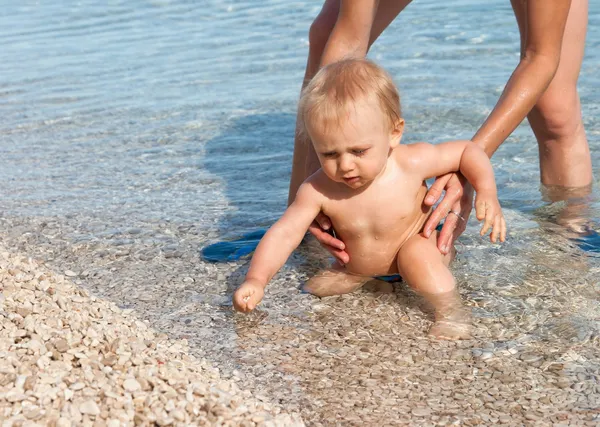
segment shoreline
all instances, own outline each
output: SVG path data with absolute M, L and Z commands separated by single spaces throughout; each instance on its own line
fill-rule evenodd
M 190 355 L 187 341 L 169 339 L 166 334 L 159 334 L 135 316 L 133 310 L 121 310 L 113 303 L 91 295 L 84 289 L 72 283 L 63 275 L 52 272 L 45 266 L 28 257 L 12 253 L 0 245 L 0 302 L 2 320 L 0 333 L 0 419 L 10 425 L 50 425 L 61 427 L 73 425 L 106 426 L 135 425 L 195 425 L 304 426 L 299 414 L 283 414 L 281 407 L 255 399 L 249 391 L 240 389 L 234 381 L 222 379 L 218 371 L 205 360 Z

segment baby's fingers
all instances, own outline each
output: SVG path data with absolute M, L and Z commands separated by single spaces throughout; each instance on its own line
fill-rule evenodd
M 506 223 L 504 217 L 501 215 L 497 215 L 494 220 L 494 224 L 492 232 L 490 235 L 491 242 L 495 243 L 499 241 L 503 243 L 506 239 Z
M 250 307 L 250 302 L 252 294 L 252 291 L 248 290 L 243 291 L 236 291 L 234 295 L 233 300 L 234 307 L 237 311 L 246 313 L 250 311 L 255 307 Z
M 487 202 L 483 201 L 476 200 L 475 207 L 477 220 L 479 221 L 483 220 L 486 216 L 486 212 Z
M 500 231 L 501 217 L 497 215 L 494 219 L 493 227 L 492 231 L 490 235 L 490 240 L 493 244 L 497 242 L 500 235 Z
M 477 210 L 477 217 L 479 220 L 484 219 L 484 222 L 481 229 L 480 234 L 481 236 L 486 235 L 489 229 L 493 227 L 494 221 L 493 213 L 492 209 L 484 203 L 482 203 L 483 207 L 481 208 L 483 211 L 480 219 L 480 212 L 478 207 Z

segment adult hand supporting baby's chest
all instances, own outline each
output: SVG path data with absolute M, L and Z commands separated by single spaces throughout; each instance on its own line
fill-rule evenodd
M 326 215 L 321 212 L 313 222 L 309 228 L 309 231 L 325 249 L 341 263 L 346 265 L 350 260 L 349 254 L 345 250 L 345 244 L 327 231 L 332 229 L 331 220 Z

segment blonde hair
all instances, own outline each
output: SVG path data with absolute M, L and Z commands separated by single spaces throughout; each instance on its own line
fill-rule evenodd
M 382 112 L 387 118 L 391 129 L 395 128 L 401 117 L 400 95 L 390 75 L 380 67 L 368 59 L 346 59 L 328 65 L 320 70 L 302 91 L 299 103 L 298 113 L 301 124 L 299 131 L 308 137 L 305 123 L 312 123 L 317 119 L 326 129 L 329 124 L 339 125 L 349 109 L 358 102 L 366 100 L 376 100 Z

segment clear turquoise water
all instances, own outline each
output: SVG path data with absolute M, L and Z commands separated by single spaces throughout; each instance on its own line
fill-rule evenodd
M 295 107 L 307 51 L 307 28 L 319 9 L 317 2 L 204 2 L 159 1 L 51 3 L 6 5 L 1 16 L 0 89 L 1 137 L 3 208 L 6 213 L 63 215 L 87 211 L 102 215 L 108 210 L 123 217 L 167 217 L 211 227 L 238 233 L 273 221 L 284 207 L 290 163 Z M 438 141 L 471 136 L 489 112 L 518 59 L 518 36 L 508 2 L 499 0 L 483 5 L 475 1 L 450 2 L 418 1 L 409 6 L 373 48 L 370 56 L 390 70 L 401 88 L 407 120 L 406 141 Z M 502 147 L 494 159 L 502 199 L 507 208 L 528 210 L 541 205 L 538 187 L 537 148 L 529 128 L 524 124 Z M 596 170 L 600 156 L 598 133 L 599 7 L 591 5 L 587 50 L 580 81 L 581 98 Z
M 83 284 L 154 319 L 154 325 L 167 330 L 185 315 L 210 320 L 192 329 L 202 343 L 200 352 L 228 369 L 241 363 L 230 355 L 233 333 L 230 316 L 221 314 L 231 289 L 220 286 L 222 267 L 204 267 L 197 254 L 199 246 L 270 225 L 285 208 L 292 151 L 296 103 L 306 59 L 308 27 L 320 8 L 319 2 L 270 0 L 259 2 L 140 0 L 102 2 L 93 0 L 77 2 L 9 2 L 0 11 L 0 212 L 6 241 L 66 268 L 96 271 L 97 281 Z M 521 125 L 492 159 L 510 231 L 509 243 L 500 248 L 478 240 L 474 221 L 459 243 L 460 256 L 455 271 L 476 317 L 500 322 L 507 334 L 521 342 L 555 340 L 557 346 L 598 340 L 599 318 L 598 306 L 600 257 L 583 251 L 556 226 L 564 205 L 544 201 L 539 186 L 537 146 L 528 125 Z M 411 4 L 377 42 L 369 55 L 392 73 L 401 90 L 407 125 L 404 142 L 470 138 L 495 103 L 518 60 L 518 33 L 508 1 L 453 1 L 418 0 Z M 589 32 L 579 86 L 596 178 L 600 172 L 600 3 L 590 2 Z M 316 324 L 293 317 L 312 308 L 312 302 L 277 283 L 266 308 L 273 323 L 311 329 Z M 189 274 L 198 265 L 207 270 L 194 271 L 197 289 L 204 275 L 213 288 L 175 293 L 164 298 L 153 284 Z M 587 202 L 587 217 L 597 228 L 600 214 L 598 185 Z M 303 258 L 293 257 L 289 268 L 302 272 Z M 145 308 L 139 296 L 154 293 L 160 305 L 150 298 Z M 137 281 L 144 268 L 157 280 Z M 589 362 L 596 373 L 600 365 L 597 357 Z M 282 303 L 290 298 L 295 302 L 293 310 Z M 563 317 L 554 316 L 558 307 L 565 311 Z M 130 291 L 128 296 L 116 291 L 120 287 Z

